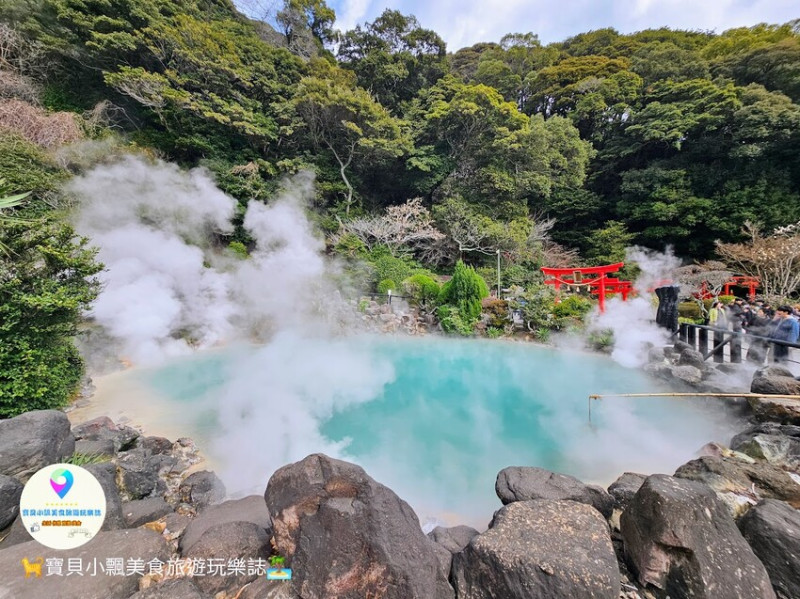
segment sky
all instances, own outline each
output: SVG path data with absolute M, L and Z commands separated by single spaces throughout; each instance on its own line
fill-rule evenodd
M 437 32 L 445 41 L 450 52 L 481 42 L 498 42 L 507 33 L 535 33 L 543 43 L 557 42 L 579 33 L 610 26 L 623 33 L 664 26 L 672 28 L 721 32 L 734 27 L 754 25 L 761 22 L 783 23 L 800 17 L 800 2 L 796 0 L 562 0 L 558 2 L 539 0 L 326 0 L 337 13 L 336 29 L 346 31 L 366 22 L 371 22 L 387 8 L 416 16 L 422 27 Z

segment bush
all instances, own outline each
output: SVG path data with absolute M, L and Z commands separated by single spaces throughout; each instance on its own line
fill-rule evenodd
M 542 343 L 546 343 L 549 342 L 551 331 L 549 328 L 542 327 L 535 330 L 535 333 L 534 333 L 536 340 Z
M 465 336 L 470 336 L 474 334 L 474 322 L 465 321 L 456 307 L 449 305 L 442 305 L 437 310 L 437 317 L 444 332 L 452 334 L 456 333 Z
M 248 255 L 247 247 L 242 242 L 238 241 L 231 241 L 228 245 L 228 249 L 236 256 L 239 258 L 244 259 L 248 258 L 249 254 Z
M 679 318 L 681 317 L 689 319 L 702 319 L 702 312 L 697 302 L 693 301 L 686 301 L 678 303 L 678 310 Z
M 481 300 L 489 295 L 489 291 L 485 282 L 475 271 L 472 267 L 467 266 L 460 260 L 456 265 L 452 279 L 443 286 L 439 303 L 453 306 L 458 309 L 461 319 L 466 322 L 472 323 L 480 317 L 482 307 Z
M 389 279 L 383 279 L 378 283 L 377 288 L 377 292 L 381 294 L 387 294 L 390 290 L 395 291 L 397 288 L 397 284 L 393 280 Z
M 388 279 L 392 281 L 403 281 L 412 275 L 414 270 L 417 266 L 411 260 L 392 256 L 387 253 L 370 260 L 375 268 L 375 280 L 378 282 Z
M 506 300 L 492 298 L 484 301 L 482 305 L 482 313 L 488 317 L 487 323 L 489 327 L 503 328 L 510 323 L 509 305 Z
M 441 290 L 440 285 L 430 277 L 424 274 L 415 274 L 403 281 L 402 286 L 404 294 L 408 296 L 411 304 L 426 310 L 431 308 L 438 300 Z
M 512 308 L 520 307 L 522 313 L 522 317 L 530 330 L 534 331 L 551 328 L 556 324 L 553 315 L 555 293 L 551 288 L 543 284 L 532 284 L 521 296 L 517 302 L 512 303 Z
M 578 320 L 583 321 L 583 319 L 592 309 L 594 304 L 592 300 L 576 295 L 570 295 L 557 304 L 553 306 L 553 315 L 560 320 Z
M 504 329 L 492 326 L 489 326 L 486 330 L 486 336 L 493 339 L 501 337 L 504 333 Z
M 737 297 L 733 295 L 720 295 L 719 297 L 718 295 L 718 300 L 724 305 L 731 305 Z
M 587 341 L 589 346 L 594 350 L 608 352 L 614 347 L 614 339 L 613 330 L 609 329 L 604 329 L 597 331 L 592 331 L 588 336 Z

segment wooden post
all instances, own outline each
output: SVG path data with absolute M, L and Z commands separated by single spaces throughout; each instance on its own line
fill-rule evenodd
M 600 273 L 599 284 L 598 298 L 599 312 L 602 314 L 605 310 L 605 273 Z
M 732 329 L 734 334 L 731 341 L 730 354 L 732 364 L 733 363 L 741 363 L 742 347 L 742 340 L 741 335 L 735 333 L 741 333 L 742 329 L 742 325 L 738 318 L 735 318 Z
M 687 329 L 686 342 L 694 348 L 696 347 L 696 328 L 691 325 L 687 325 Z

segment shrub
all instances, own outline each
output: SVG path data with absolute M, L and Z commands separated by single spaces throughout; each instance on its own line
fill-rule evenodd
M 383 254 L 372 260 L 375 270 L 376 281 L 379 282 L 388 279 L 394 281 L 403 281 L 407 278 L 412 275 L 416 265 L 408 259 L 391 256 L 390 254 Z
M 387 294 L 390 290 L 395 291 L 397 288 L 397 284 L 393 280 L 389 279 L 383 279 L 378 283 L 377 288 L 377 292 L 381 294 Z
M 409 296 L 411 304 L 427 310 L 431 308 L 435 304 L 439 297 L 441 290 L 440 285 L 429 276 L 422 274 L 415 274 L 403 281 L 402 286 L 405 295 Z
M 570 295 L 554 306 L 553 311 L 554 316 L 559 319 L 569 319 L 582 320 L 591 310 L 594 304 L 590 299 L 582 297 L 578 295 Z
M 249 255 L 246 247 L 243 242 L 237 241 L 231 241 L 228 245 L 228 249 L 231 250 L 233 254 L 239 258 L 246 259 Z
M 693 301 L 686 301 L 678 304 L 678 310 L 679 318 L 681 317 L 689 319 L 698 319 L 702 318 L 702 312 L 697 302 Z
M 334 246 L 334 252 L 339 255 L 349 259 L 362 258 L 366 257 L 368 252 L 364 243 L 357 237 L 350 233 L 345 233 L 339 237 Z
M 613 330 L 609 329 L 604 329 L 597 331 L 592 331 L 588 336 L 587 341 L 590 348 L 599 351 L 610 351 L 614 345 L 614 339 Z
M 444 332 L 452 334 L 455 333 L 465 336 L 469 336 L 473 335 L 475 322 L 465 321 L 456 307 L 449 305 L 442 305 L 437 310 L 437 317 Z
M 486 336 L 489 338 L 498 338 L 504 334 L 504 329 L 492 326 L 489 326 L 486 330 Z
M 493 327 L 502 328 L 510 322 L 509 303 L 505 300 L 493 298 L 485 300 L 482 304 L 482 313 L 488 317 L 488 326 Z
M 530 330 L 534 331 L 542 329 L 548 329 L 555 325 L 553 314 L 555 294 L 551 288 L 543 284 L 532 284 L 521 296 L 516 302 L 512 303 L 512 308 L 520 307 L 522 313 L 522 317 Z
M 543 327 L 535 330 L 535 333 L 534 333 L 536 340 L 542 343 L 546 343 L 549 342 L 551 331 L 549 328 Z
M 440 304 L 448 304 L 457 308 L 462 320 L 472 323 L 480 317 L 481 311 L 481 300 L 489 295 L 489 290 L 484 280 L 470 267 L 459 261 L 456 265 L 453 276 L 442 288 L 440 299 Z
M 731 305 L 737 297 L 733 295 L 720 295 L 719 297 L 718 295 L 718 300 L 724 305 Z

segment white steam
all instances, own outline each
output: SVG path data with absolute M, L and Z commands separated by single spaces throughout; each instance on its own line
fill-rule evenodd
M 648 360 L 648 348 L 654 346 L 664 346 L 668 341 L 671 333 L 655 324 L 657 305 L 653 300 L 655 296 L 651 289 L 663 281 L 671 279 L 674 269 L 680 266 L 680 260 L 674 256 L 670 247 L 662 253 L 639 247 L 634 247 L 627 250 L 627 261 L 637 263 L 641 271 L 634 285 L 638 295 L 624 302 L 617 296 L 606 302 L 605 313 L 594 312 L 591 321 L 590 330 L 612 330 L 614 337 L 614 348 L 611 355 L 614 360 L 623 366 L 631 368 L 643 366 Z
M 239 339 L 261 338 L 279 329 L 303 327 L 321 296 L 335 304 L 336 296 L 325 277 L 326 267 L 321 251 L 324 243 L 314 235 L 302 209 L 313 190 L 313 176 L 304 172 L 291 179 L 270 207 L 258 202 L 250 202 L 243 225 L 257 243 L 250 259 L 238 260 L 213 247 L 213 233 L 231 233 L 236 202 L 221 192 L 203 170 L 182 171 L 175 165 L 129 157 L 113 165 L 99 167 L 72 181 L 69 190 L 80 199 L 75 228 L 99 247 L 99 258 L 107 267 L 101 278 L 104 287 L 90 314 L 121 344 L 123 356 L 137 364 L 157 363 L 165 357 L 190 351 L 189 345 L 202 348 Z

